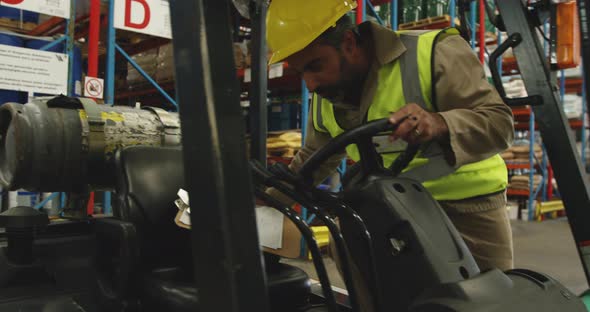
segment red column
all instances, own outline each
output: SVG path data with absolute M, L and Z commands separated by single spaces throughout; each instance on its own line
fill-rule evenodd
M 100 4 L 100 0 L 91 0 L 90 15 L 90 20 L 88 40 L 88 70 L 87 74 L 91 77 L 97 77 L 98 73 L 98 51 L 99 45 L 100 23 L 100 15 L 101 11 Z M 94 200 L 95 196 L 94 192 L 91 191 L 87 206 L 87 215 L 94 215 Z
M 548 172 L 547 181 L 547 200 L 550 201 L 552 200 L 553 196 L 553 187 L 552 183 L 553 177 L 553 170 L 551 165 L 549 164 L 547 167 Z
M 98 50 L 99 42 L 100 20 L 100 0 L 91 0 L 90 17 L 90 22 L 88 44 L 88 76 L 96 77 L 98 73 Z
M 365 9 L 365 5 L 364 1 L 366 0 L 357 0 L 357 5 L 356 18 L 356 22 L 357 24 L 361 24 L 363 21 L 363 13 Z

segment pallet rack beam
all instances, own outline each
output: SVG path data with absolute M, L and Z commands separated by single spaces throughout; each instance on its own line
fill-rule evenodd
M 370 11 L 373 16 L 374 17 L 375 17 L 377 21 L 380 25 L 384 25 L 384 22 L 378 14 L 375 9 L 375 8 L 371 2 L 372 1 L 366 1 L 366 5 L 367 7 Z
M 52 17 L 45 21 L 46 22 L 40 24 L 36 27 L 27 33 L 28 35 L 33 36 L 37 36 L 42 35 L 56 27 L 61 24 L 64 20 L 63 18 L 59 17 Z
M 133 60 L 131 56 L 126 53 L 119 45 L 115 43 L 115 47 L 118 52 L 126 59 L 128 63 L 140 73 L 153 87 L 173 105 L 178 111 L 178 105 L 174 99 L 148 74 Z
M 51 42 L 40 48 L 40 50 L 46 50 L 44 51 L 50 50 L 50 49 L 67 40 L 67 36 L 64 36 L 60 38 Z

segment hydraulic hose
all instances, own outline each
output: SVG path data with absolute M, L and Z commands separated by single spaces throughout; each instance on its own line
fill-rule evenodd
M 293 222 L 301 233 L 307 244 L 312 256 L 312 260 L 322 287 L 322 291 L 325 297 L 329 311 L 334 312 L 338 312 L 339 310 L 337 306 L 326 269 L 322 259 L 321 253 L 312 231 L 297 214 L 291 208 L 270 196 L 260 189 L 256 189 L 255 194 L 259 198 L 283 214 Z
M 256 161 L 251 162 L 254 172 L 263 178 L 263 184 L 274 188 L 313 211 L 328 228 L 333 238 L 336 245 L 336 249 L 342 265 L 341 266 L 344 281 L 349 293 L 349 299 L 354 311 L 360 311 L 360 307 L 358 301 L 358 296 L 353 282 L 351 266 L 343 236 L 335 222 L 320 209 L 304 197 L 299 195 L 294 191 L 285 185 L 270 172 L 266 170 Z
M 310 199 L 315 196 L 337 207 L 337 209 L 331 209 L 335 212 L 342 215 L 342 217 L 347 218 L 357 227 L 358 232 L 365 242 L 366 246 L 369 265 L 369 278 L 371 279 L 370 286 L 371 290 L 375 295 L 374 299 L 378 302 L 380 302 L 378 287 L 379 289 L 375 259 L 371 235 L 361 217 L 352 209 L 345 204 L 332 193 L 324 192 L 304 183 L 300 177 L 292 173 L 284 163 L 277 163 L 268 169 L 274 175 L 292 185 L 297 189 L 298 193 L 288 188 L 277 189 L 305 206 L 314 209 L 318 206 L 310 203 L 314 200 Z M 290 195 L 296 195 L 305 194 L 296 198 Z M 263 166 L 258 166 L 260 170 L 264 170 Z

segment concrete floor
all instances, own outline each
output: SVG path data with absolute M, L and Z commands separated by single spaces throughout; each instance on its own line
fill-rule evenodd
M 574 293 L 579 294 L 589 288 L 581 265 L 581 261 L 578 255 L 567 219 L 564 218 L 556 220 L 551 220 L 540 222 L 528 222 L 518 221 L 512 223 L 514 241 L 515 261 L 516 268 L 526 268 L 545 273 L 551 276 L 561 282 Z
M 574 293 L 579 294 L 589 288 L 577 253 L 569 226 L 566 219 L 538 222 L 513 221 L 512 225 L 514 241 L 515 261 L 515 268 L 526 268 L 545 273 L 560 281 Z M 345 288 L 332 259 L 326 258 L 325 261 L 332 285 L 341 288 Z M 285 262 L 302 268 L 309 274 L 311 278 L 318 279 L 312 263 L 304 260 L 285 260 Z

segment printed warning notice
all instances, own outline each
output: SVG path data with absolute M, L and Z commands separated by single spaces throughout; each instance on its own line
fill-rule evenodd
M 0 5 L 4 6 L 8 6 L 21 9 L 50 15 L 54 16 L 58 16 L 64 18 L 69 18 L 70 12 L 70 8 L 71 0 L 0 0 Z
M 97 98 L 102 99 L 103 97 L 104 85 L 104 80 L 99 78 L 86 76 L 85 79 L 84 95 L 87 97 L 93 98 Z
M 42 93 L 47 94 L 67 94 L 68 55 L 64 54 L 10 46 L 4 45 L 0 45 L 0 89 Z

